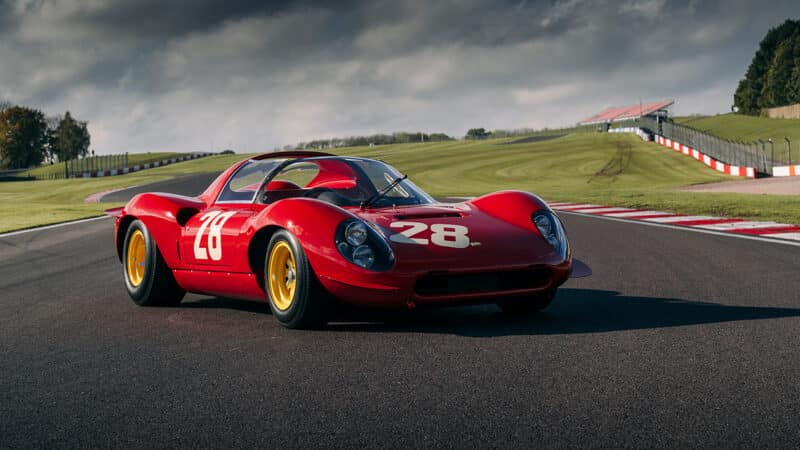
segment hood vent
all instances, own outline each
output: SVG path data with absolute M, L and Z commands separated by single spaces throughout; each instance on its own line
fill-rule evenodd
M 462 217 L 462 214 L 455 212 L 429 212 L 425 213 L 421 213 L 401 214 L 395 215 L 395 218 L 402 220 L 415 219 L 423 219 L 442 218 L 451 217 L 455 218 Z

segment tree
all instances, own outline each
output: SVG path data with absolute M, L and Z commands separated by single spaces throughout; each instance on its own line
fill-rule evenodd
M 47 126 L 44 115 L 40 110 L 18 106 L 13 106 L 0 112 L 0 168 L 10 169 L 25 168 L 40 164 L 43 160 L 45 147 L 47 140 Z
M 73 119 L 69 111 L 67 111 L 63 119 L 58 122 L 58 126 L 52 132 L 50 138 L 50 149 L 53 154 L 57 156 L 60 161 L 64 161 L 89 155 L 90 135 L 87 128 L 87 123 Z
M 775 28 L 770 29 L 760 43 L 757 51 L 746 72 L 745 76 L 740 82 L 734 95 L 734 104 L 742 113 L 754 115 L 759 114 L 762 108 L 766 108 L 785 105 L 788 98 L 782 91 L 787 85 L 792 86 L 792 80 L 788 79 L 800 61 L 796 52 L 798 39 L 800 35 L 800 21 L 787 20 L 782 24 Z
M 466 135 L 467 140 L 468 139 L 482 139 L 487 138 L 490 134 L 485 129 L 481 127 L 482 128 L 475 128 L 469 129 Z

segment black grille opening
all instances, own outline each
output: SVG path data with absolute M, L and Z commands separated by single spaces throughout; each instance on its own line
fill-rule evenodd
M 550 270 L 546 268 L 531 268 L 533 269 L 473 274 L 429 274 L 419 279 L 415 286 L 415 292 L 421 296 L 499 292 L 526 289 L 545 288 L 550 276 Z

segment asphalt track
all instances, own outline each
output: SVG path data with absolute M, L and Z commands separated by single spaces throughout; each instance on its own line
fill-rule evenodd
M 564 214 L 575 253 L 593 266 L 593 277 L 568 281 L 549 310 L 532 318 L 507 318 L 490 305 L 397 313 L 344 311 L 323 331 L 291 331 L 278 326 L 264 304 L 191 295 L 177 308 L 139 308 L 130 301 L 123 287 L 121 266 L 112 249 L 112 221 L 105 219 L 0 238 L 0 447 L 226 447 L 400 448 L 419 447 L 472 448 L 509 447 L 795 447 L 800 438 L 800 260 L 796 247 Z

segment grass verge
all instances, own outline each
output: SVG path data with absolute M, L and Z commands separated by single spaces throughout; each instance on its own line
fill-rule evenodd
M 661 210 L 692 214 L 703 214 L 777 221 L 785 223 L 800 223 L 800 196 L 778 196 L 689 192 L 677 191 L 678 187 L 733 179 L 707 167 L 691 158 L 652 143 L 645 143 L 633 135 L 600 133 L 581 133 L 543 142 L 497 145 L 503 140 L 437 142 L 337 149 L 337 153 L 382 159 L 405 173 L 430 194 L 438 196 L 478 195 L 502 189 L 529 190 L 551 201 L 570 201 Z M 164 179 L 172 175 L 220 170 L 245 157 L 241 154 L 211 157 L 122 176 L 97 179 L 0 183 L 0 232 L 95 215 L 114 204 L 86 205 L 82 200 L 90 194 L 119 187 L 136 185 Z

